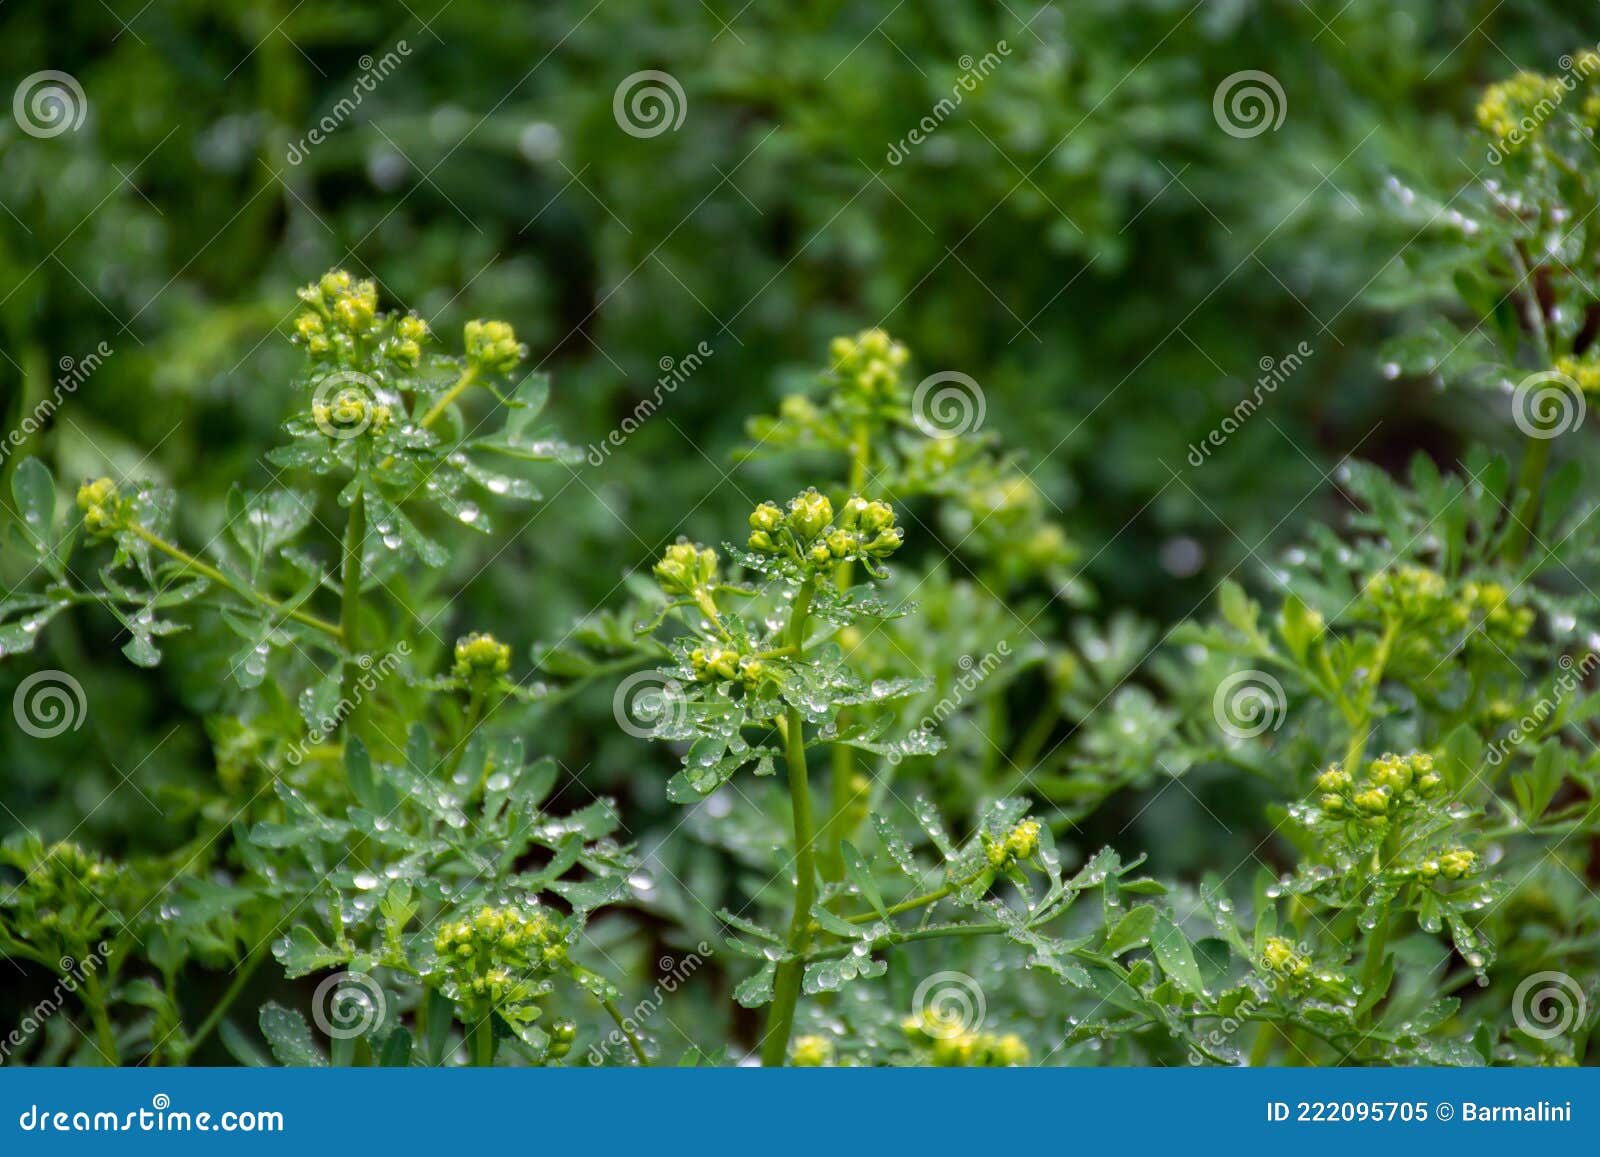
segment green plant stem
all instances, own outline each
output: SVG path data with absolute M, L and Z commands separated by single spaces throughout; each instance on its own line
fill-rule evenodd
M 478 366 L 472 365 L 467 367 L 454 385 L 434 403 L 422 418 L 420 423 L 423 428 L 429 428 L 445 411 L 454 400 L 474 383 L 478 376 Z
M 796 888 L 788 939 L 789 958 L 778 964 L 774 984 L 774 995 L 761 1048 L 762 1065 L 775 1068 L 784 1065 L 805 966 L 804 956 L 812 940 L 811 910 L 816 893 L 815 835 L 807 767 L 803 716 L 791 705 L 779 723 L 786 745 L 786 760 L 792 807 L 795 842 Z M 797 591 L 786 632 L 786 643 L 803 652 L 807 620 L 814 591 L 814 581 L 808 578 Z
M 97 1047 L 104 1061 L 111 1067 L 119 1065 L 119 1053 L 113 1028 L 109 1019 L 106 996 L 98 975 L 91 970 L 84 976 L 83 999 L 95 1031 Z
M 235 971 L 230 985 L 190 1038 L 187 1045 L 190 1054 L 203 1043 L 216 1028 L 227 1011 L 241 994 L 252 975 L 269 954 L 268 947 L 269 941 L 262 941 Z
M 1254 1067 L 1262 1067 L 1268 1063 L 1277 1032 L 1273 1023 L 1264 1021 L 1259 1026 L 1249 1054 L 1249 1066 Z
M 1530 539 L 1542 492 L 1544 475 L 1549 463 L 1552 438 L 1530 438 L 1519 473 L 1517 488 L 1522 497 L 1513 515 L 1512 525 L 1508 528 L 1504 548 L 1504 558 L 1512 563 L 1521 561 Z
M 486 1015 L 467 1028 L 469 1054 L 472 1065 L 478 1067 L 492 1067 L 494 1062 L 495 1046 L 491 1015 Z
M 613 1000 L 604 1000 L 603 1005 L 606 1012 L 610 1015 L 629 1044 L 631 1050 L 641 1066 L 649 1067 L 650 1063 L 649 1057 L 640 1041 L 633 1031 L 628 1027 L 626 1019 Z
M 362 561 L 366 546 L 366 490 L 357 490 L 350 504 L 350 517 L 344 525 L 344 565 L 342 569 L 342 583 L 339 589 L 339 630 L 344 638 L 344 650 L 349 651 L 350 657 L 344 665 L 344 684 L 341 689 L 341 697 L 351 702 L 355 694 L 355 680 L 360 679 L 360 666 L 355 658 L 360 647 L 360 617 L 362 613 Z
M 231 579 L 220 570 L 167 541 L 141 525 L 135 524 L 128 527 L 136 536 L 193 572 L 249 601 L 327 634 L 338 640 L 343 638 L 340 627 L 296 608 L 286 607 L 283 603 Z
M 823 827 L 821 865 L 823 879 L 830 882 L 843 881 L 845 874 L 842 842 L 854 835 L 847 827 L 846 819 L 855 795 L 853 784 L 856 762 L 855 750 L 842 744 L 835 745 L 831 752 L 829 813 Z M 851 456 L 846 502 L 863 491 L 871 465 L 871 426 L 866 420 L 857 420 L 852 429 Z M 837 564 L 834 577 L 835 587 L 841 593 L 847 592 L 853 582 L 854 564 L 848 559 Z M 837 726 L 843 730 L 848 712 L 841 711 Z
M 1342 766 L 1353 775 L 1358 772 L 1372 730 L 1371 711 L 1395 641 L 1399 633 L 1400 623 L 1399 619 L 1389 618 L 1386 622 L 1370 669 L 1358 695 L 1353 730 Z

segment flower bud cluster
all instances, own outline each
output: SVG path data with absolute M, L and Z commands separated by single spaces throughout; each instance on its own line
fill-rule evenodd
M 903 535 L 895 523 L 894 510 L 886 503 L 855 496 L 846 501 L 837 515 L 829 498 L 812 488 L 790 500 L 787 511 L 768 501 L 758 506 L 749 518 L 751 532 L 747 545 L 751 551 L 788 558 L 801 563 L 822 566 L 842 561 L 875 560 L 888 557 L 902 545 Z
M 842 336 L 834 338 L 829 345 L 831 377 L 846 390 L 867 399 L 886 400 L 896 398 L 900 394 L 901 371 L 909 359 L 909 352 L 904 345 L 892 339 L 884 330 L 875 328 L 860 332 L 854 337 Z
M 1424 801 L 1435 799 L 1442 794 L 1444 786 L 1431 755 L 1419 751 L 1405 755 L 1386 754 L 1371 762 L 1366 775 L 1358 781 L 1336 763 L 1317 777 L 1317 787 L 1323 793 L 1319 802 L 1323 811 L 1331 817 L 1357 819 L 1372 826 L 1384 824 L 1404 810 L 1413 809 Z

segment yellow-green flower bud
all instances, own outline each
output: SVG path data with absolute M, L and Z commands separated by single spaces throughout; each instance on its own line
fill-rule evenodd
M 1295 980 L 1303 979 L 1309 972 L 1311 965 L 1309 959 L 1299 953 L 1291 942 L 1281 937 L 1269 937 L 1263 945 L 1262 958 L 1267 968 Z
M 1444 853 L 1439 859 L 1440 872 L 1447 879 L 1455 880 L 1464 877 L 1472 871 L 1477 858 L 1476 853 L 1466 848 L 1454 848 Z
M 1005 841 L 1005 849 L 1009 856 L 1017 860 L 1027 860 L 1038 852 L 1041 827 L 1039 822 L 1030 818 L 1019 822 L 1008 834 Z
M 793 498 L 789 505 L 790 514 L 789 524 L 801 541 L 808 543 L 830 525 L 833 519 L 833 508 L 829 498 L 812 488 Z
M 783 524 L 784 518 L 782 511 L 776 504 L 769 502 L 763 502 L 755 508 L 749 518 L 749 524 L 752 530 L 770 533 L 776 532 Z
M 505 373 L 513 369 L 527 354 L 527 348 L 518 342 L 511 326 L 503 321 L 472 320 L 466 323 L 464 334 L 466 353 L 469 364 L 486 373 Z
M 653 568 L 653 572 L 663 590 L 670 594 L 694 596 L 716 583 L 718 556 L 714 550 L 681 540 L 667 549 L 662 558 Z
M 472 633 L 458 640 L 455 645 L 453 674 L 460 679 L 495 679 L 506 674 L 510 667 L 511 649 L 509 645 L 499 642 L 492 634 Z
M 1388 811 L 1390 799 L 1388 793 L 1381 789 L 1375 788 L 1358 793 L 1352 801 L 1360 811 L 1369 815 L 1382 815 Z
M 77 506 L 83 513 L 86 530 L 92 535 L 110 534 L 124 527 L 129 521 L 128 503 L 122 499 L 114 482 L 107 476 L 81 484 L 76 497 Z
M 1338 764 L 1331 766 L 1317 777 L 1316 784 L 1320 790 L 1328 792 L 1335 792 L 1347 790 L 1351 785 L 1351 778 L 1348 772 L 1344 771 Z

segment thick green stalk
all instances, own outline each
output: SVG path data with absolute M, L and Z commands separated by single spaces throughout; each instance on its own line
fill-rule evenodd
M 787 946 L 792 957 L 778 965 L 774 983 L 774 994 L 761 1050 L 761 1059 L 764 1066 L 776 1067 L 784 1065 L 805 966 L 804 954 L 812 941 L 811 911 L 816 894 L 815 832 L 807 770 L 804 719 L 792 705 L 778 722 L 785 741 L 795 840 L 796 888 Z M 814 592 L 813 580 L 807 579 L 797 593 L 787 628 L 786 643 L 803 654 L 807 619 Z
M 491 1015 L 486 1015 L 467 1028 L 468 1045 L 471 1065 L 478 1067 L 492 1067 L 494 1062 L 495 1045 Z

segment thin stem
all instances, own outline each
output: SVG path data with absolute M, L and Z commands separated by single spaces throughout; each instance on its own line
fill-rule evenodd
M 477 365 L 469 365 L 454 385 L 434 403 L 422 418 L 420 423 L 423 428 L 429 428 L 445 411 L 453 401 L 476 381 L 479 372 Z
M 1520 562 L 1532 535 L 1532 527 L 1537 515 L 1543 487 L 1543 479 L 1549 462 L 1552 438 L 1529 438 L 1517 485 L 1522 498 L 1513 515 L 1513 524 L 1508 528 L 1503 555 L 1508 562 Z
M 186 568 L 241 597 L 329 635 L 337 640 L 342 638 L 342 632 L 338 626 L 295 608 L 289 608 L 283 603 L 235 581 L 218 569 L 160 537 L 142 525 L 134 524 L 127 527 L 142 540 L 181 564 Z
M 779 723 L 786 745 L 786 760 L 792 806 L 797 875 L 795 897 L 788 938 L 790 957 L 778 965 L 774 983 L 774 994 L 760 1056 L 764 1066 L 777 1067 L 784 1065 L 805 966 L 804 955 L 812 940 L 811 910 L 816 896 L 815 832 L 807 768 L 803 716 L 791 705 Z M 803 653 L 807 620 L 815 588 L 813 579 L 807 579 L 797 592 L 786 631 L 786 643 Z
M 639 1039 L 628 1026 L 626 1019 L 613 1001 L 608 999 L 602 1002 L 605 1010 L 615 1022 L 629 1044 L 631 1050 L 641 1066 L 649 1067 L 650 1061 L 648 1055 Z
M 352 656 L 345 664 L 342 696 L 347 701 L 352 701 L 360 668 L 355 656 L 359 649 L 359 615 L 367 521 L 364 489 L 358 488 L 352 501 L 344 534 L 341 597 L 341 632 L 346 648 Z
M 216 1028 L 227 1011 L 240 995 L 251 977 L 268 955 L 269 938 L 256 947 L 234 972 L 233 979 L 228 988 L 188 1041 L 187 1048 L 190 1056 L 209 1036 Z
M 1268 1063 L 1276 1035 L 1275 1025 L 1269 1021 L 1263 1021 L 1260 1025 L 1255 1036 L 1249 1056 L 1249 1066 L 1254 1067 L 1262 1067 Z

